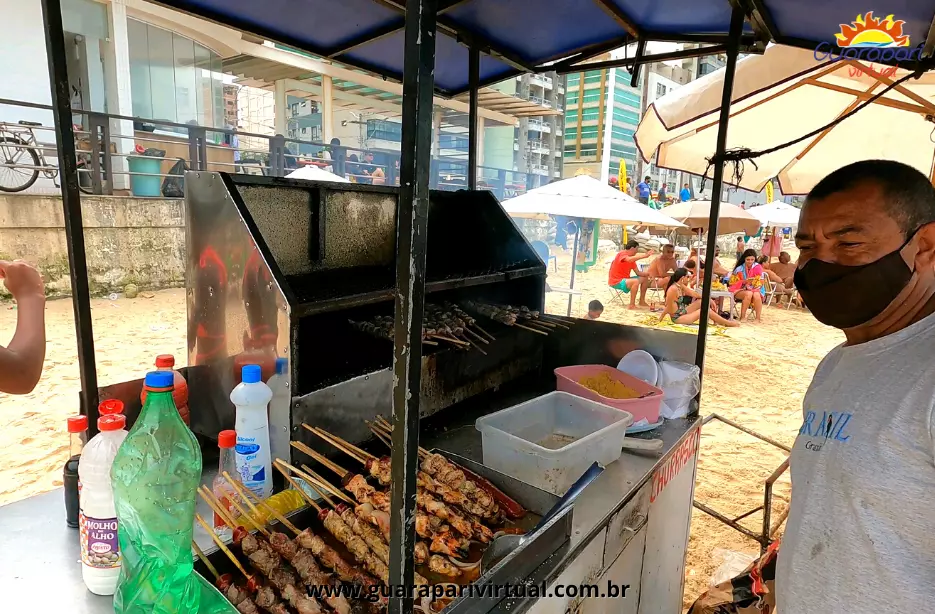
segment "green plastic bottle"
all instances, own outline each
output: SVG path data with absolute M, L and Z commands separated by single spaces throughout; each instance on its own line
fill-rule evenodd
M 202 458 L 196 438 L 182 420 L 173 401 L 173 372 L 149 372 L 145 378 L 148 394 L 140 415 L 118 451 L 111 470 L 118 527 L 118 539 L 123 561 L 114 601 L 115 614 L 207 614 L 236 613 L 236 609 L 208 582 L 193 570 L 193 557 L 191 547 L 197 488 L 201 480 Z

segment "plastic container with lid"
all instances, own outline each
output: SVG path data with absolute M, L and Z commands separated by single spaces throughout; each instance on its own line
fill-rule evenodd
M 125 415 L 120 414 L 102 415 L 98 420 L 99 433 L 84 447 L 79 464 L 81 520 L 80 525 L 80 549 L 82 564 L 82 577 L 88 589 L 97 595 L 113 595 L 116 589 L 121 567 L 121 558 L 118 540 L 117 521 L 111 476 L 111 469 L 118 450 L 127 436 Z
M 67 418 L 67 427 L 70 439 L 69 455 L 63 469 L 63 481 L 67 526 L 71 528 L 80 528 L 80 493 L 81 485 L 78 471 L 80 458 L 83 449 L 87 442 L 88 419 L 86 415 L 78 415 Z
M 169 371 L 173 373 L 174 380 L 172 396 L 179 413 L 186 425 L 190 425 L 190 415 L 188 403 L 189 399 L 189 393 L 187 383 L 183 375 L 174 369 L 175 363 L 174 355 L 164 354 L 156 357 L 155 361 L 156 371 Z M 147 392 L 147 387 L 144 382 L 144 386 L 141 393 L 141 402 L 145 403 Z
M 661 404 L 664 397 L 663 391 L 659 388 L 610 366 L 604 365 L 576 365 L 556 368 L 554 371 L 557 379 L 557 390 L 569 393 L 631 413 L 635 422 L 645 418 L 650 424 L 658 423 Z M 604 372 L 613 379 L 634 390 L 641 398 L 619 399 L 607 397 L 578 383 L 581 378 L 596 375 Z
M 605 466 L 619 458 L 627 427 L 632 423 L 633 417 L 626 411 L 616 409 L 568 393 L 556 391 L 478 419 L 475 426 L 482 434 L 483 463 L 491 468 L 554 494 L 561 495 L 596 461 Z
M 268 405 L 272 398 L 272 391 L 262 380 L 262 371 L 260 365 L 245 365 L 242 369 L 242 383 L 235 387 L 230 396 L 231 401 L 235 406 L 235 429 L 237 434 L 236 453 L 236 468 L 242 482 L 260 498 L 268 498 L 272 493 L 272 475 L 268 413 Z

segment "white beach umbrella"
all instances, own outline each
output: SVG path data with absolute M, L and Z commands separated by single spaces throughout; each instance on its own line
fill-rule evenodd
M 746 211 L 760 221 L 761 226 L 766 227 L 770 226 L 780 228 L 793 227 L 797 227 L 800 211 L 801 210 L 782 201 L 774 201 L 767 204 L 750 208 Z
M 286 175 L 287 178 L 300 179 L 316 181 L 324 181 L 350 183 L 347 179 L 331 172 L 325 170 L 315 165 L 307 165 L 297 169 Z
M 679 232 L 692 234 L 708 231 L 711 202 L 701 200 L 695 200 L 676 203 L 665 208 L 661 211 L 683 223 L 688 228 Z M 752 236 L 760 229 L 760 221 L 747 211 L 729 203 L 721 203 L 717 230 L 719 235 L 742 232 Z
M 773 44 L 760 56 L 747 56 L 737 63 L 726 147 L 763 151 L 814 131 L 844 115 L 909 72 L 900 68 L 880 75 L 881 66 L 853 59 L 830 61 L 811 51 Z M 755 159 L 756 165 L 744 161 L 740 187 L 759 192 L 771 178 L 778 177 L 783 194 L 805 194 L 828 173 L 853 162 L 868 159 L 888 159 L 907 163 L 935 180 L 935 123 L 925 117 L 935 114 L 935 73 L 927 72 L 896 87 L 852 116 L 802 142 Z M 648 161 L 656 153 L 656 166 L 703 175 L 715 150 L 725 69 L 721 69 L 679 88 L 652 103 L 642 119 L 634 138 L 643 158 Z M 733 168 L 729 163 L 725 170 L 725 182 L 732 182 Z M 880 51 L 896 52 L 891 47 Z
M 680 222 L 634 199 L 625 193 L 613 188 L 590 176 L 580 175 L 536 188 L 520 196 L 503 201 L 502 205 L 511 217 L 541 219 L 547 219 L 549 215 L 599 220 L 603 223 L 669 228 L 678 228 L 684 226 Z

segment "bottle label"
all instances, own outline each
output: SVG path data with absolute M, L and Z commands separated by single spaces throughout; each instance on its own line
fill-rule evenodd
M 262 497 L 266 495 L 262 491 L 266 479 L 265 464 L 266 455 L 262 454 L 261 446 L 257 437 L 238 434 L 235 448 L 236 464 L 236 469 L 243 484 Z
M 120 555 L 117 534 L 117 518 L 97 519 L 82 514 L 80 518 L 80 536 L 82 561 L 85 565 L 100 569 L 107 569 L 120 567 Z

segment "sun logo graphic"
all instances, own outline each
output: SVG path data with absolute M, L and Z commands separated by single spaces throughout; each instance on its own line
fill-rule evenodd
M 841 32 L 834 35 L 840 48 L 877 48 L 910 47 L 910 39 L 908 35 L 903 35 L 904 20 L 896 20 L 892 14 L 888 15 L 883 19 L 874 18 L 872 10 L 863 15 L 858 15 L 855 21 L 850 24 L 840 24 Z

